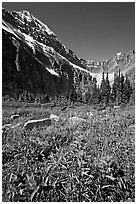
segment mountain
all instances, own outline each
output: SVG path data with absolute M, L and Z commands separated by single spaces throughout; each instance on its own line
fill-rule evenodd
M 30 92 L 35 94 L 40 93 L 47 94 L 51 96 L 54 96 L 58 94 L 64 94 L 75 87 L 76 87 L 78 81 L 81 81 L 81 76 L 91 77 L 96 77 L 98 85 L 101 83 L 102 75 L 103 70 L 109 73 L 109 79 L 112 83 L 114 79 L 114 73 L 120 69 L 123 73 L 128 72 L 130 76 L 134 79 L 135 59 L 135 53 L 131 52 L 127 54 L 119 54 L 112 59 L 107 61 L 97 62 L 93 62 L 87 61 L 83 59 L 79 59 L 72 50 L 68 48 L 59 41 L 55 33 L 49 29 L 49 27 L 36 18 L 28 11 L 18 11 L 9 12 L 3 8 L 2 11 L 2 94 L 4 95 L 8 94 L 14 96 L 19 94 L 26 90 Z
M 17 12 L 15 11 L 11 13 L 3 9 L 2 12 L 2 77 L 2 81 L 3 95 L 8 94 L 12 95 L 17 94 L 25 90 L 27 90 L 33 93 L 46 93 L 49 95 L 62 94 L 69 90 L 73 88 L 75 81 L 78 77 L 80 73 L 87 75 L 91 74 L 88 70 L 84 69 L 84 65 L 82 65 L 80 61 L 73 52 L 73 51 L 64 46 L 57 38 L 55 34 L 44 24 L 39 20 L 37 19 L 27 11 L 23 11 Z
M 127 74 L 129 79 L 130 79 L 131 83 L 134 83 L 135 79 L 135 52 L 136 51 L 132 50 L 126 53 L 119 52 L 115 54 L 115 55 L 112 59 L 100 61 L 100 62 L 91 61 L 87 61 L 83 59 L 81 59 L 81 63 L 85 66 L 86 66 L 87 70 L 91 72 L 92 73 L 98 73 L 98 74 L 103 72 L 108 72 L 110 81 L 113 82 L 114 78 L 114 73 L 118 73 L 119 69 L 123 75 Z

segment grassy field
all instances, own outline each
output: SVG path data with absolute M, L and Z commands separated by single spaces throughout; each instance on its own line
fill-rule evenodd
M 113 201 L 122 202 L 135 201 L 135 112 L 134 105 L 116 110 L 107 108 L 104 112 L 98 109 L 89 105 L 71 105 L 67 107 L 59 106 L 54 108 L 51 104 L 39 105 L 11 102 L 3 102 L 3 125 L 9 123 L 13 126 L 19 123 L 22 124 L 15 128 L 8 128 L 3 132 L 2 139 L 2 160 L 3 166 L 2 174 L 3 176 L 2 181 L 3 201 L 8 201 L 13 202 L 18 201 L 27 202 L 25 201 L 66 202 L 109 202 Z M 30 131 L 23 130 L 23 123 L 32 118 L 49 117 L 50 113 L 55 114 L 60 117 L 60 122 L 52 122 L 51 127 L 44 127 Z M 85 119 L 72 123 L 70 115 Z M 21 116 L 13 121 L 10 117 L 13 113 L 17 113 Z

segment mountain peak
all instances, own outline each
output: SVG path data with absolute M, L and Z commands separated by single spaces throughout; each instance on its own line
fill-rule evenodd
M 23 15 L 30 16 L 31 15 L 29 11 L 27 10 L 23 10 L 18 12 L 25 14 Z
M 117 52 L 116 55 L 119 56 L 123 53 L 121 52 Z
M 27 10 L 23 10 L 19 11 L 13 11 L 12 14 L 14 15 L 18 15 L 23 21 L 26 20 L 27 20 L 27 22 L 31 23 L 33 21 L 37 22 L 35 23 L 38 24 L 40 28 L 44 28 L 49 35 L 54 35 L 55 37 L 55 33 L 49 29 L 49 27 L 41 21 L 35 17 Z
M 26 19 L 28 21 L 32 21 L 34 18 L 32 14 L 30 14 L 30 12 L 26 10 L 21 10 L 23 11 L 13 11 L 13 14 L 15 14 L 15 13 L 19 15 L 23 20 Z

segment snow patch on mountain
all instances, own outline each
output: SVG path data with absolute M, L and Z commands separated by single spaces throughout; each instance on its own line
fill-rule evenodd
M 52 69 L 46 68 L 51 74 L 59 77 L 61 76 Z
M 97 85 L 100 85 L 102 80 L 102 73 L 100 72 L 101 73 L 97 73 L 91 72 L 79 66 L 74 64 L 71 62 L 69 62 L 66 58 L 59 54 L 59 56 L 66 60 L 67 61 L 68 61 L 68 62 L 72 67 L 81 70 L 79 71 L 83 71 L 87 73 L 94 78 L 94 76 L 97 80 Z M 109 73 L 108 76 L 109 82 L 110 80 L 110 85 L 113 83 L 114 79 L 114 73 Z
M 72 67 L 81 71 L 85 72 L 94 78 L 95 76 L 97 80 L 97 85 L 100 85 L 101 83 L 102 77 L 102 73 L 94 73 L 87 70 L 79 66 L 74 64 L 66 59 L 66 58 L 59 54 L 58 54 L 61 58 L 67 61 Z M 112 80 L 113 78 L 114 77 L 110 74 L 108 74 L 109 79 Z
M 62 43 L 62 45 L 67 53 L 69 53 L 68 48 L 64 45 Z
M 48 52 L 52 54 L 55 54 L 55 50 L 53 48 L 46 45 L 37 41 L 37 46 L 38 44 L 43 51 L 44 52 Z
M 30 46 L 28 47 L 32 48 L 33 52 L 34 55 L 35 53 L 35 40 L 34 40 L 32 36 L 31 38 L 31 36 L 21 32 L 19 29 L 15 29 L 14 27 L 14 34 L 15 32 L 18 36 L 19 37 L 20 37 L 25 40 L 25 42 Z
M 119 56 L 123 53 L 119 52 L 115 54 L 118 56 L 116 57 L 121 57 Z
M 7 23 L 3 20 L 2 23 L 2 29 L 3 29 L 9 33 L 13 34 L 14 35 L 18 38 L 18 37 L 13 30 L 9 27 Z
M 13 29 L 11 29 L 5 25 L 3 23 L 2 25 L 2 29 L 3 29 L 8 32 L 12 34 L 13 34 L 15 33 L 11 30 Z
M 34 41 L 33 37 L 30 36 L 24 33 L 23 34 L 25 38 L 26 43 L 32 48 L 33 52 L 34 55 L 35 53 L 35 49 L 34 44 L 35 46 L 35 39 Z
M 19 52 L 20 44 L 13 36 L 12 41 L 16 48 L 16 56 L 15 63 L 18 71 L 20 71 L 19 58 Z

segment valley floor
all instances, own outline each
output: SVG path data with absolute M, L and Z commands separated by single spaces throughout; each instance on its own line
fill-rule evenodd
M 8 124 L 4 129 L 2 135 L 2 162 L 3 166 L 2 177 L 2 183 L 3 201 L 11 202 L 20 201 L 24 202 L 28 201 L 63 202 L 95 202 L 128 201 L 135 201 L 135 106 L 129 106 L 121 109 L 107 108 L 104 110 L 88 105 L 53 106 L 52 104 L 45 104 L 41 105 L 33 104 L 21 103 L 9 101 L 10 102 L 3 102 L 3 106 L 2 121 L 3 125 Z M 23 128 L 24 123 L 30 119 L 49 118 L 51 113 L 59 116 L 59 121 L 52 121 L 51 126 L 44 126 L 40 128 L 26 131 Z M 19 118 L 11 119 L 12 114 L 18 114 Z

